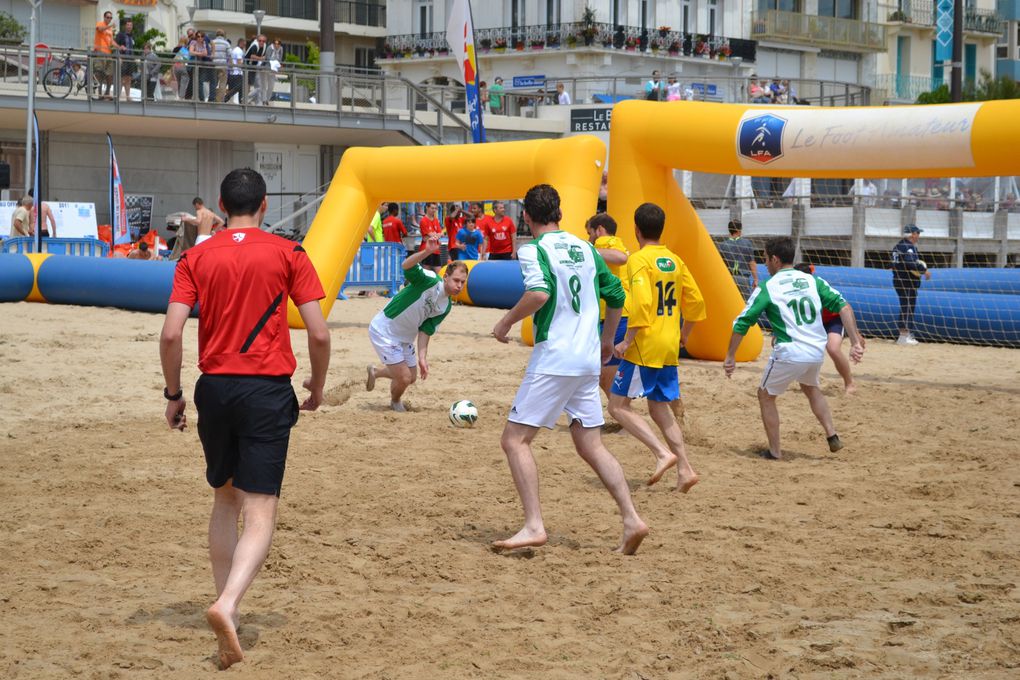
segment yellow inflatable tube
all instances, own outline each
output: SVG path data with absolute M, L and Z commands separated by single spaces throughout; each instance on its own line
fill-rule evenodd
M 933 106 L 820 108 L 810 107 L 761 107 L 693 102 L 666 104 L 636 101 L 625 101 L 614 107 L 610 142 L 609 211 L 621 225 L 620 234 L 632 249 L 637 246 L 632 227 L 633 211 L 644 201 L 662 205 L 668 217 L 663 242 L 680 256 L 691 269 L 706 299 L 708 318 L 697 325 L 687 345 L 692 357 L 723 360 L 734 320 L 744 304 L 703 224 L 673 178 L 673 168 L 710 173 L 776 177 L 865 178 L 1011 175 L 1016 173 L 1015 149 L 1020 148 L 1020 101 L 1002 101 Z M 737 360 L 754 360 L 762 348 L 762 335 L 753 327 L 738 352 Z
M 523 196 L 531 186 L 541 183 L 552 184 L 560 194 L 564 228 L 584 238 L 583 224 L 594 211 L 606 153 L 605 145 L 596 137 L 584 135 L 561 139 L 431 147 L 352 148 L 346 152 L 303 244 L 320 277 L 326 296 L 322 303 L 323 314 L 328 315 L 372 217 L 382 200 L 398 202 L 427 200 L 442 201 L 481 199 L 496 196 Z M 300 316 L 290 302 L 289 321 L 291 327 L 302 327 Z

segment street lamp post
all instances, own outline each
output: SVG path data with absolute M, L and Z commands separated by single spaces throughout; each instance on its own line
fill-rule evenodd
M 256 26 L 256 37 L 261 34 L 261 26 L 264 18 L 266 14 L 266 10 L 257 9 L 252 12 L 255 20 Z
M 36 52 L 38 16 L 38 11 L 42 4 L 42 0 L 29 0 L 31 8 L 29 39 L 28 89 L 27 94 L 26 129 L 25 162 L 25 182 L 24 186 L 26 193 L 32 186 L 32 160 L 35 93 L 37 69 L 36 64 Z M 38 187 L 34 187 L 34 194 L 37 198 L 40 194 Z

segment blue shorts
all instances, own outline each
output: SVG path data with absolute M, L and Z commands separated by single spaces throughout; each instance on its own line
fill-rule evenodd
M 680 393 L 677 366 L 668 366 L 657 368 L 636 365 L 626 360 L 622 360 L 611 387 L 611 393 L 619 396 L 623 396 L 631 399 L 645 397 L 651 401 L 670 402 L 680 399 Z
M 626 335 L 628 327 L 628 317 L 621 317 L 614 339 L 614 345 L 622 342 Z M 622 361 L 614 355 L 610 359 L 604 366 L 618 366 Z M 603 327 L 603 322 L 600 320 L 599 327 L 600 334 Z
M 823 324 L 824 328 L 827 333 L 833 333 L 838 334 L 842 337 L 844 334 L 844 327 L 841 318 L 837 317 Z

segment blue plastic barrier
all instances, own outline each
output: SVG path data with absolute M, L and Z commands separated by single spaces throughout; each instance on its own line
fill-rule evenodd
M 390 243 L 366 243 L 361 244 L 337 297 L 342 300 L 348 299 L 344 292 L 344 288 L 387 288 L 389 295 L 397 294 L 404 281 L 404 275 L 401 264 L 408 254 L 402 244 Z
M 34 284 L 35 275 L 33 266 L 29 259 L 23 254 L 0 254 L 0 302 L 15 302 L 25 300 L 31 292 Z
M 57 255 L 67 255 L 91 257 L 106 257 L 110 250 L 109 245 L 103 241 L 92 238 L 43 238 L 41 253 L 49 253 Z M 13 253 L 35 253 L 35 237 L 16 237 L 4 240 L 2 244 L 2 252 Z
M 41 295 L 50 303 L 116 307 L 135 311 L 162 312 L 166 310 L 171 290 L 176 264 L 171 262 L 145 261 L 123 259 L 93 258 L 54 255 L 48 258 L 39 266 L 38 285 Z
M 964 268 L 941 268 L 932 270 L 932 278 L 922 282 L 922 290 L 988 294 L 1020 295 L 1020 269 Z M 816 266 L 814 273 L 839 289 L 846 286 L 855 287 L 872 287 L 892 289 L 892 271 L 887 269 L 822 266 Z M 764 265 L 759 265 L 759 276 L 763 280 L 768 279 L 768 273 Z

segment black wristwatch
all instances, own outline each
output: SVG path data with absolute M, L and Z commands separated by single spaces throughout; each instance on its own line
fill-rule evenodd
M 165 398 L 169 401 L 175 401 L 183 399 L 183 388 L 179 389 L 177 393 L 172 395 L 167 391 L 169 390 L 164 386 L 163 394 Z

